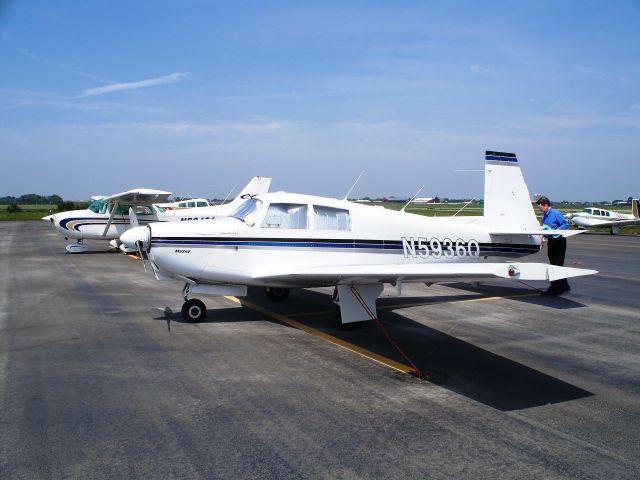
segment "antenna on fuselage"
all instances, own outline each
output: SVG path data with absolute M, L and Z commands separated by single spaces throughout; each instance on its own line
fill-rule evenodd
M 459 213 L 471 203 L 477 199 L 475 197 L 463 205 L 452 217 L 455 217 Z
M 234 191 L 238 184 L 236 183 L 229 192 L 223 201 L 222 203 L 223 205 L 230 196 L 233 191 Z
M 421 186 L 411 199 L 407 202 L 401 210 L 401 212 L 404 212 L 406 208 L 417 196 L 422 190 L 424 188 L 424 184 L 423 186 Z
M 348 200 L 348 197 L 351 193 L 357 184 L 358 182 L 365 172 L 365 170 L 362 170 L 360 174 L 355 181 L 343 199 L 344 201 Z

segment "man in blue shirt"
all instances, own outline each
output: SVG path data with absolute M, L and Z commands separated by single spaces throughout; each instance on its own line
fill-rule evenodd
M 567 221 L 560 211 L 551 208 L 551 204 L 548 198 L 543 196 L 537 200 L 537 204 L 543 215 L 543 228 L 551 230 L 567 230 L 569 226 Z M 560 266 L 564 265 L 566 246 L 566 238 L 562 236 L 546 235 L 547 242 L 548 256 L 550 264 Z M 542 294 L 546 295 L 557 295 L 571 290 L 566 278 L 560 280 L 552 281 L 547 291 Z

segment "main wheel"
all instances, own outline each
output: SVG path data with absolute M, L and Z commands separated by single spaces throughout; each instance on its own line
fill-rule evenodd
M 265 294 L 269 300 L 276 302 L 281 302 L 287 299 L 290 293 L 290 289 L 286 288 L 276 287 L 264 287 Z
M 183 317 L 185 321 L 192 323 L 201 322 L 206 316 L 207 312 L 205 304 L 201 300 L 195 299 L 189 299 L 183 304 L 181 312 Z
M 345 331 L 352 331 L 360 328 L 363 322 L 359 321 L 347 323 L 342 322 L 341 314 L 341 310 L 338 305 L 335 312 L 335 319 L 336 325 L 340 330 Z

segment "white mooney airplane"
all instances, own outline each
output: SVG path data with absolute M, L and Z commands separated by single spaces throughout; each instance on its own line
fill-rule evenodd
M 640 201 L 637 199 L 632 199 L 632 214 L 625 214 L 593 207 L 585 208 L 582 212 L 568 213 L 566 217 L 570 224 L 577 226 L 579 228 L 610 228 L 610 234 L 617 234 L 620 228 L 624 227 L 640 225 Z
M 63 212 L 43 217 L 43 220 L 50 221 L 65 238 L 77 239 L 77 243 L 68 245 L 65 250 L 70 253 L 86 252 L 89 248 L 82 242 L 86 240 L 107 240 L 114 247 L 120 247 L 125 251 L 131 251 L 122 247 L 119 237 L 131 226 L 137 227 L 139 223 L 144 225 L 153 222 L 167 222 L 211 219 L 229 214 L 245 201 L 244 196 L 261 194 L 268 192 L 271 182 L 271 178 L 257 176 L 250 181 L 234 200 L 226 204 L 220 205 L 173 210 L 167 210 L 156 204 L 166 201 L 172 192 L 146 189 L 136 189 L 106 197 L 91 197 L 97 199 L 86 209 Z
M 188 298 L 188 294 L 200 294 L 245 296 L 248 286 L 262 286 L 270 300 L 281 301 L 288 296 L 290 288 L 301 287 L 335 286 L 334 300 L 340 307 L 341 327 L 351 327 L 358 322 L 376 318 L 376 300 L 386 283 L 395 285 L 399 294 L 403 282 L 473 281 L 500 278 L 511 280 L 553 280 L 597 273 L 593 270 L 561 267 L 538 263 L 514 263 L 512 259 L 539 252 L 541 245 L 541 235 L 548 234 L 538 224 L 524 179 L 514 153 L 486 152 L 484 217 L 428 217 L 340 200 L 281 192 L 269 193 L 251 197 L 227 217 L 210 221 L 173 224 L 151 224 L 129 230 L 121 236 L 121 241 L 130 248 L 137 248 L 143 258 L 148 257 L 158 280 L 175 279 L 184 282 L 182 314 L 187 321 L 199 321 L 207 314 L 203 301 Z M 580 231 L 556 231 L 565 237 Z

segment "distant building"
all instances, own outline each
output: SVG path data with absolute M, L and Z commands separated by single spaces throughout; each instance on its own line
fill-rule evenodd
M 435 203 L 435 197 L 417 197 L 419 198 L 415 198 L 412 203 L 417 204 L 426 204 Z

